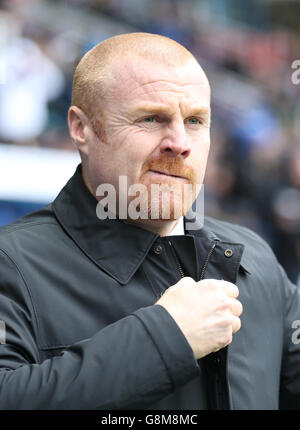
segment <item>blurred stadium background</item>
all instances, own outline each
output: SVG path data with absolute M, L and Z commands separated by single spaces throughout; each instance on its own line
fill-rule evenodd
M 286 270 L 291 280 L 300 286 L 300 0 L 33 0 L 5 0 L 0 3 L 0 226 L 5 224 L 50 202 L 74 171 L 79 159 L 68 135 L 66 118 L 71 95 L 72 73 L 80 57 L 95 44 L 111 36 L 132 31 L 144 31 L 166 35 L 188 47 L 200 61 L 212 84 L 212 146 L 205 184 L 205 214 L 248 226 L 265 238 Z

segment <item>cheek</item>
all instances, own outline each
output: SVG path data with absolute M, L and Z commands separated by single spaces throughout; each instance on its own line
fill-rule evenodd
M 203 141 L 200 147 L 198 150 L 194 152 L 193 157 L 193 161 L 194 169 L 196 177 L 196 181 L 198 184 L 202 184 L 204 177 L 208 158 L 209 152 L 209 142 L 205 144 Z
M 127 167 L 129 171 L 131 169 L 137 170 L 150 154 L 153 146 L 153 138 L 151 137 L 141 129 L 133 129 L 129 126 L 125 126 L 123 127 L 116 127 L 113 134 L 108 134 L 108 152 L 110 150 L 111 158 L 118 166 L 118 168 Z
M 114 160 L 113 154 L 109 149 L 107 145 L 98 142 L 93 148 L 90 152 L 88 162 L 89 177 L 94 190 L 101 184 L 111 184 L 115 185 L 116 178 L 115 177 L 117 170 L 118 172 L 117 160 Z

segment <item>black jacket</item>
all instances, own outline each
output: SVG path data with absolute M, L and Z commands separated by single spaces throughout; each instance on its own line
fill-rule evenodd
M 96 201 L 82 182 L 80 167 L 51 205 L 0 229 L 0 320 L 5 322 L 6 336 L 0 345 L 0 409 L 257 409 L 300 408 L 300 345 L 297 341 L 294 321 L 300 320 L 300 291 L 291 284 L 266 243 L 248 229 L 207 218 L 203 229 L 187 231 L 185 236 L 162 237 L 152 232 L 115 220 L 100 221 L 96 216 Z M 239 300 L 243 303 L 242 327 L 229 346 L 200 360 L 195 361 L 191 348 L 174 320 L 162 306 L 153 305 L 164 291 L 179 280 L 182 274 L 198 280 L 206 278 L 224 279 L 237 284 L 240 291 Z

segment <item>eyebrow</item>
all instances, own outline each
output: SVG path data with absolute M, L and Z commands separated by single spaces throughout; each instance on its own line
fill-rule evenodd
M 132 113 L 136 114 L 141 113 L 158 113 L 166 115 L 171 116 L 174 114 L 174 108 L 170 107 L 170 106 L 159 103 L 147 102 L 141 102 L 134 107 L 131 112 Z M 209 115 L 210 113 L 210 108 L 203 106 L 191 106 L 193 107 L 189 107 L 188 112 L 189 110 L 189 116 L 198 115 L 204 115 L 202 114 Z

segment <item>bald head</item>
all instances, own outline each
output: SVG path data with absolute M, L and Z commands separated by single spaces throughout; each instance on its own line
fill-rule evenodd
M 115 63 L 122 61 L 125 67 L 127 62 L 135 58 L 143 60 L 145 62 L 149 62 L 149 66 L 159 64 L 168 67 L 175 67 L 184 64 L 189 61 L 198 63 L 190 51 L 175 41 L 166 37 L 154 34 L 144 33 L 130 33 L 120 35 L 110 38 L 99 44 L 85 54 L 77 66 L 74 73 L 72 95 L 72 104 L 81 108 L 91 120 L 95 130 L 98 128 L 94 116 L 97 110 L 101 110 L 103 101 L 105 97 L 109 87 L 113 80 L 114 68 Z

